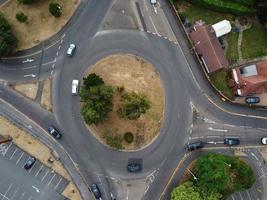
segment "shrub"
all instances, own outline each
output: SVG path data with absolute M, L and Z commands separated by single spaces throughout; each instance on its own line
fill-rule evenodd
M 52 15 L 57 18 L 61 16 L 62 11 L 62 7 L 57 3 L 52 2 L 50 3 L 49 4 L 49 10 Z
M 93 86 L 96 86 L 104 84 L 104 82 L 102 78 L 94 73 L 92 73 L 87 76 L 88 77 L 83 78 L 83 85 L 87 88 L 89 88 Z
M 26 4 L 31 4 L 35 2 L 37 0 L 18 0 L 19 3 Z
M 124 92 L 125 89 L 123 85 L 121 86 L 117 86 L 117 91 L 120 93 Z
M 106 143 L 111 147 L 115 149 L 123 149 L 123 147 L 122 143 L 123 139 L 122 137 L 117 135 L 113 135 L 112 133 L 106 133 L 104 137 L 106 139 Z
M 126 142 L 130 144 L 131 143 L 133 142 L 134 137 L 132 132 L 127 132 L 123 135 L 125 136 L 123 137 Z
M 28 18 L 27 15 L 26 15 L 22 12 L 20 12 L 16 14 L 16 18 L 19 22 L 23 23 L 27 23 Z

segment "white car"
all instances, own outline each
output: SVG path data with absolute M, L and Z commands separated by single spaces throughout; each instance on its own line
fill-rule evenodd
M 76 48 L 75 44 L 70 44 L 70 45 L 67 51 L 67 56 L 71 57 L 74 53 Z
M 79 81 L 77 80 L 73 80 L 72 83 L 72 95 L 77 95 L 79 91 Z
M 157 1 L 158 0 L 150 0 L 150 2 L 152 5 L 156 5 Z
M 267 143 L 267 137 L 265 137 L 261 139 L 262 144 L 266 145 Z

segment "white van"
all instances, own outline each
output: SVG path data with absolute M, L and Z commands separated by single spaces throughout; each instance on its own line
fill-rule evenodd
M 79 91 L 79 81 L 77 80 L 73 80 L 72 83 L 72 95 L 77 95 Z

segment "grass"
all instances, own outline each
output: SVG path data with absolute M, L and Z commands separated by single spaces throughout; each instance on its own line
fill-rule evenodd
M 227 82 L 229 77 L 228 70 L 226 69 L 219 71 L 212 74 L 210 76 L 211 81 L 218 90 L 222 92 L 225 96 L 231 99 L 233 98 L 233 94 L 232 90 L 228 87 Z
M 221 13 L 210 10 L 204 9 L 193 5 L 187 2 L 183 1 L 178 1 L 180 2 L 175 2 L 175 5 L 179 12 L 186 16 L 192 24 L 193 23 L 201 19 L 202 20 L 206 22 L 206 24 L 213 24 L 225 19 L 232 21 L 234 20 L 234 16 L 230 14 Z
M 238 41 L 238 33 L 232 32 L 230 32 L 227 37 L 229 38 L 227 38 L 228 44 L 228 48 L 226 54 L 226 56 L 229 62 L 231 63 L 235 63 L 238 59 L 237 43 Z
M 242 46 L 241 46 L 243 58 L 248 59 L 257 58 L 262 56 L 267 55 L 267 35 L 264 31 L 262 26 L 260 24 L 254 23 L 251 28 L 243 32 L 243 35 Z

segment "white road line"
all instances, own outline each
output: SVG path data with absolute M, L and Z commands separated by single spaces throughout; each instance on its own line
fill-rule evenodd
M 19 189 L 19 186 L 12 195 L 10 199 L 12 200 L 15 196 Z
M 12 144 L 12 142 L 11 142 L 8 147 L 6 151 L 3 155 L 4 156 L 5 156 L 9 149 Z
M 50 74 L 52 75 L 53 73 L 53 69 Z
M 46 174 L 44 176 L 41 180 L 41 182 L 42 182 L 49 172 L 49 170 L 47 170 Z
M 55 64 L 53 64 L 52 67 L 53 69 L 55 66 Z
M 246 189 L 246 192 L 250 200 L 251 200 L 251 198 L 250 194 Z
M 226 126 L 233 127 L 237 127 L 235 125 L 227 124 L 223 124 Z
M 29 173 L 30 173 L 35 165 L 36 161 L 32 166 L 28 172 Z
M 35 177 L 39 174 L 43 167 L 43 165 L 42 165 L 35 175 Z
M 48 65 L 56 62 L 56 59 L 53 60 L 46 63 L 43 63 L 42 66 Z
M 16 164 L 16 166 L 21 159 L 24 154 L 24 152 L 22 152 L 21 155 L 17 161 Z
M 58 50 L 62 49 L 61 48 L 61 45 L 59 45 Z
M 191 138 L 192 140 L 197 139 L 204 138 L 204 136 L 200 136 L 198 137 L 193 137 Z
M 34 74 L 27 74 L 23 76 L 26 78 L 27 77 L 32 77 L 33 78 L 37 76 Z
M 0 193 L 0 194 L 2 197 L 2 199 L 1 200 L 11 200 L 7 197 L 3 195 L 5 194 Z M 5 199 L 3 199 L 3 198 L 4 198 Z
M 55 173 L 52 178 L 50 180 L 48 184 L 48 186 L 49 186 L 56 175 Z
M 207 138 L 220 138 L 220 136 L 207 136 Z
M 7 190 L 3 195 L 2 199 L 0 200 L 3 200 L 3 198 L 7 198 L 8 199 L 6 196 L 9 191 L 12 187 L 13 183 L 11 183 L 8 188 Z
M 24 67 L 23 69 L 30 69 L 38 67 L 36 66 L 32 66 L 28 67 Z
M 54 188 L 56 191 L 56 189 L 60 183 L 62 179 L 62 178 L 61 176 L 58 182 Z
M 155 25 L 154 24 L 152 19 L 150 15 L 149 14 L 149 18 L 157 34 L 158 34 L 158 32 Z
M 228 132 L 228 130 L 224 129 L 215 129 L 211 127 L 207 128 L 212 131 L 223 132 Z
M 233 195 L 231 196 L 233 200 L 235 200 L 234 196 Z
M 59 52 L 57 50 L 56 56 L 58 56 Z
M 10 160 L 11 160 L 18 149 L 16 148 L 15 150 L 9 159 Z
M 243 200 L 241 193 L 239 191 L 239 195 L 242 200 Z

